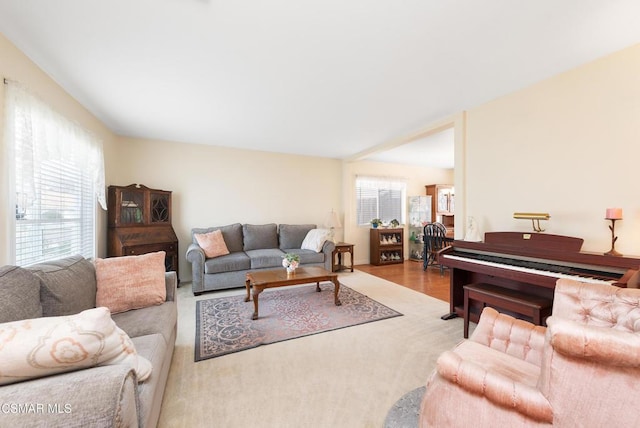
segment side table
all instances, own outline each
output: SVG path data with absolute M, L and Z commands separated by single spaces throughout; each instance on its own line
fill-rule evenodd
M 343 265 L 343 254 L 348 252 L 350 256 L 350 270 L 352 273 L 354 270 L 354 244 L 351 244 L 343 242 L 339 242 L 335 244 L 335 248 L 332 254 L 332 271 L 334 272 L 344 270 L 349 268 L 348 266 Z M 336 261 L 336 254 L 337 256 L 337 264 Z

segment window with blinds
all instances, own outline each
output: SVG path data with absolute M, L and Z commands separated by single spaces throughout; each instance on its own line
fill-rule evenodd
M 358 225 L 369 225 L 372 219 L 378 218 L 387 223 L 394 219 L 398 220 L 401 224 L 405 222 L 406 202 L 406 183 L 400 180 L 377 177 L 356 177 L 356 193 L 357 217 Z
M 87 172 L 63 161 L 42 161 L 34 175 L 34 183 L 36 190 L 36 197 L 29 202 L 21 190 L 21 182 L 17 179 L 15 246 L 16 264 L 22 266 L 71 255 L 81 254 L 87 257 L 94 257 L 94 231 L 95 209 L 92 182 Z
M 13 190 L 11 206 L 15 205 L 14 241 L 13 253 L 16 265 L 22 266 L 77 254 L 88 258 L 95 257 L 95 221 L 97 202 L 104 208 L 104 166 L 101 141 L 91 134 L 57 113 L 39 99 L 15 82 L 10 82 L 6 92 L 7 100 L 6 117 L 7 139 L 9 150 L 14 161 L 11 165 Z

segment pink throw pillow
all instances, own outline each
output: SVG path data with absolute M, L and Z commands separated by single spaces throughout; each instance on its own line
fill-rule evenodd
M 206 258 L 213 258 L 229 254 L 229 251 L 224 240 L 221 230 L 216 230 L 211 232 L 203 234 L 194 234 L 196 240 L 199 246 L 204 250 Z
M 96 258 L 94 262 L 96 269 L 97 290 L 96 297 L 96 307 L 105 306 L 113 313 L 117 313 L 161 304 L 166 301 L 165 268 L 165 252 L 161 251 L 137 256 L 114 257 L 105 259 Z

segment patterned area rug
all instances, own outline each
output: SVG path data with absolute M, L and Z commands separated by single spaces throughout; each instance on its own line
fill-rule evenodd
M 320 284 L 322 291 L 317 293 L 315 284 L 301 287 L 266 290 L 259 295 L 259 318 L 255 321 L 251 319 L 254 306 L 253 301 L 244 302 L 244 295 L 196 301 L 196 329 L 195 362 L 268 344 L 403 315 L 379 303 L 372 299 L 341 284 L 339 297 L 343 305 L 335 307 L 333 283 Z

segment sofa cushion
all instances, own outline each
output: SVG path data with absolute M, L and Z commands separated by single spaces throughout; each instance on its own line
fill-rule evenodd
M 139 385 L 137 389 L 139 400 L 139 415 L 142 427 L 154 426 L 156 425 L 149 423 L 154 407 L 160 407 L 163 395 L 162 390 L 159 390 L 159 386 L 167 381 L 163 377 L 162 368 L 163 364 L 170 364 L 172 348 L 169 350 L 162 337 L 157 334 L 152 334 L 134 338 L 132 340 L 139 354 L 150 361 L 153 365 L 154 369 L 149 378 L 143 383 Z
M 112 314 L 112 318 L 118 327 L 124 331 L 133 339 L 140 336 L 155 334 L 161 334 L 166 344 L 168 345 L 176 325 L 177 315 L 177 305 L 173 302 L 167 302 L 157 306 L 152 306 L 122 313 Z
M 2 345 L 0 349 L 0 359 L 2 366 L 0 373 L 0 385 L 8 384 L 58 373 L 72 371 L 99 365 L 125 364 L 134 369 L 140 381 L 144 380 L 150 375 L 152 368 L 151 363 L 138 355 L 130 338 L 112 321 L 108 308 L 93 308 L 71 316 L 43 317 L 0 324 L 0 336 Z
M 324 263 L 325 258 L 325 254 L 321 252 L 318 252 L 311 250 L 295 248 L 291 249 L 282 250 L 287 253 L 291 253 L 299 255 L 300 259 L 300 263 L 301 265 L 313 263 Z
M 308 233 L 304 239 L 300 248 L 310 250 L 317 252 L 321 251 L 326 240 L 329 239 L 331 232 L 327 229 L 311 229 Z
M 243 226 L 239 223 L 229 225 L 206 228 L 196 228 L 192 229 L 192 235 L 197 234 L 202 234 L 211 232 L 215 230 L 219 230 L 222 232 L 223 238 L 230 253 L 243 251 Z M 192 236 L 193 243 L 199 244 L 194 236 Z
M 154 305 L 159 305 L 166 301 L 165 266 L 165 251 L 156 252 L 135 256 L 114 257 L 106 259 L 95 258 L 97 285 L 96 306 L 104 306 L 110 309 L 112 313 L 122 312 Z
M 206 258 L 212 258 L 230 254 L 223 237 L 222 231 L 218 229 L 208 233 L 202 234 L 193 233 L 198 245 L 203 249 Z
M 206 259 L 204 270 L 206 274 L 212 274 L 233 271 L 246 270 L 251 268 L 251 262 L 249 256 L 243 252 L 232 252 L 230 254 L 211 259 Z
M 279 241 L 279 248 L 283 250 L 289 249 L 300 248 L 304 239 L 309 231 L 316 228 L 316 225 L 312 224 L 291 225 L 289 224 L 281 224 L 278 229 Z
M 42 316 L 42 306 L 40 300 L 40 280 L 29 271 L 23 268 L 15 266 L 5 266 L 0 268 L 0 323 L 15 321 L 24 319 L 37 318 Z
M 95 269 L 92 263 L 79 255 L 36 264 L 26 268 L 40 278 L 40 298 L 42 305 L 42 313 L 44 317 L 53 316 L 71 315 L 95 307 L 96 299 L 96 282 Z
M 243 224 L 244 251 L 263 249 L 277 249 L 278 247 L 277 225 L 274 223 L 269 224 L 259 225 Z
M 282 259 L 285 253 L 277 248 L 272 248 L 270 249 L 263 249 L 251 250 L 246 252 L 249 257 L 251 261 L 251 269 L 265 268 L 270 267 L 282 267 Z

